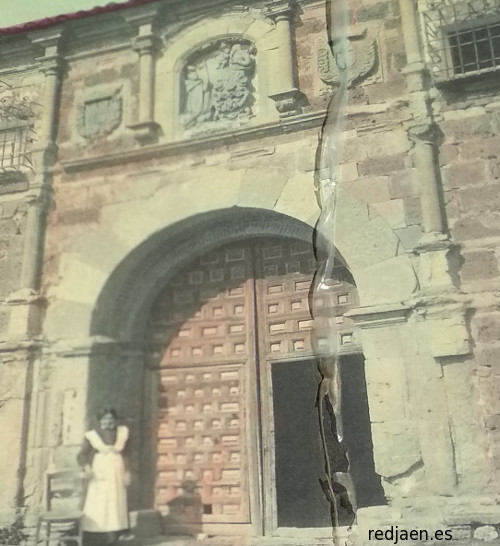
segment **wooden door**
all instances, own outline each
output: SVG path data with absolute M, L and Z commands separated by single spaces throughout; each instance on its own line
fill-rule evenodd
M 161 509 L 170 501 L 181 494 L 183 481 L 192 480 L 197 483 L 204 507 L 203 523 L 218 525 L 233 524 L 250 525 L 259 532 L 271 533 L 277 529 L 276 463 L 275 459 L 272 364 L 304 360 L 310 363 L 312 355 L 310 337 L 312 322 L 309 312 L 308 296 L 316 264 L 311 246 L 303 242 L 280 238 L 270 238 L 229 244 L 207 253 L 175 277 L 160 296 L 153 310 L 149 333 L 160 376 L 160 395 L 157 451 L 156 506 Z M 346 268 L 340 268 L 338 287 L 340 300 L 338 325 L 345 344 L 352 343 L 353 324 L 341 314 L 355 303 L 356 293 Z

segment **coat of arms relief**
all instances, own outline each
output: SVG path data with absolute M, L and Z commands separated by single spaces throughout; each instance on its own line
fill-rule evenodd
M 94 91 L 86 95 L 83 103 L 78 106 L 76 123 L 79 134 L 86 139 L 92 139 L 110 134 L 118 128 L 122 120 L 122 104 L 121 87 L 112 91 L 104 90 Z
M 362 33 L 348 35 L 348 58 L 349 74 L 348 87 L 351 88 L 372 74 L 375 68 L 377 59 L 375 42 L 372 38 L 367 38 L 366 31 Z M 326 39 L 321 39 L 317 45 L 317 68 L 319 76 L 324 83 L 335 86 L 339 84 L 339 71 L 333 53 Z
M 256 65 L 256 50 L 250 42 L 237 39 L 224 39 L 211 44 L 197 51 L 188 58 L 181 73 L 181 93 L 180 116 L 181 124 L 185 131 L 202 132 L 235 127 L 247 123 L 255 114 L 255 88 L 253 83 Z

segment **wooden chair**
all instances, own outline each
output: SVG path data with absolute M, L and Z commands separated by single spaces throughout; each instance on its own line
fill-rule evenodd
M 39 516 L 34 546 L 38 546 L 42 542 L 47 546 L 54 544 L 58 546 L 66 546 L 74 542 L 78 546 L 82 546 L 82 520 L 83 514 L 82 510 L 87 482 L 83 474 L 75 471 L 61 471 L 46 474 L 45 501 L 47 511 Z

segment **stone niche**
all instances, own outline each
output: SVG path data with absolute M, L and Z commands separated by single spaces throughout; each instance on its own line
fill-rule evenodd
M 240 38 L 231 37 L 213 41 L 199 48 L 186 59 L 180 75 L 180 102 L 179 107 L 180 125 L 185 134 L 203 134 L 215 131 L 233 129 L 247 124 L 256 114 L 256 48 L 250 41 Z
M 278 69 L 283 63 L 286 51 L 280 45 L 280 36 L 273 22 L 253 13 L 230 13 L 196 22 L 165 38 L 165 48 L 157 54 L 155 65 L 154 104 L 154 120 L 161 125 L 160 139 L 164 142 L 186 141 L 203 137 L 222 138 L 224 134 L 252 131 L 258 126 L 279 122 L 280 116 L 272 95 L 289 90 L 289 86 L 281 85 Z

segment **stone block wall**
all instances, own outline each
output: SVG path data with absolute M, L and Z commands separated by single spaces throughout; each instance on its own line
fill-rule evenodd
M 32 370 L 40 378 L 33 385 L 25 498 L 40 499 L 39 476 L 49 464 L 72 465 L 89 412 L 105 398 L 105 386 L 114 382 L 130 395 L 130 381 L 141 381 L 133 358 L 120 365 L 114 356 L 90 357 L 92 313 L 107 281 L 134 249 L 165 228 L 189 217 L 232 207 L 246 207 L 278 212 L 313 225 L 319 213 L 314 192 L 318 134 L 329 97 L 335 86 L 334 60 L 324 53 L 325 11 L 324 2 L 304 2 L 296 18 L 294 40 L 297 57 L 297 85 L 305 97 L 302 112 L 293 119 L 280 119 L 273 103 L 263 119 L 218 139 L 206 134 L 193 143 L 168 142 L 167 126 L 174 122 L 157 109 L 155 121 L 165 129 L 150 146 L 138 142 L 129 126 L 138 120 L 141 89 L 139 57 L 130 46 L 134 30 L 119 17 L 105 22 L 114 30 L 107 41 L 101 36 L 93 46 L 117 48 L 115 52 L 100 52 L 84 41 L 90 24 L 79 27 L 68 49 L 58 108 L 57 158 L 51 178 L 52 195 L 45 235 L 42 293 L 49 301 L 42 334 L 49 347 Z M 408 311 L 408 326 L 387 325 L 365 332 L 368 388 L 377 466 L 390 499 L 436 494 L 456 496 L 494 491 L 500 465 L 500 365 L 500 313 L 498 303 L 500 217 L 498 196 L 500 104 L 474 95 L 458 100 L 435 90 L 436 119 L 440 129 L 439 156 L 443 203 L 450 235 L 461 251 L 450 267 L 452 276 L 460 282 L 459 293 L 468 309 L 464 319 L 444 311 L 429 325 L 424 311 Z M 365 301 L 384 303 L 380 288 L 398 258 L 407 258 L 413 282 L 389 288 L 409 300 L 418 296 L 419 257 L 412 253 L 424 234 L 421 198 L 421 181 L 407 127 L 412 120 L 405 81 L 401 72 L 406 63 L 398 1 L 362 0 L 348 36 L 356 54 L 346 124 L 341 180 L 345 201 L 343 242 L 371 237 L 373 249 L 363 251 L 385 257 L 382 266 L 366 271 L 367 257 L 355 256 L 349 266 L 358 268 Z M 0 196 L 0 300 L 18 290 L 18 277 L 22 262 L 26 205 L 13 194 Z M 118 124 L 91 137 L 82 132 L 84 102 L 120 94 Z M 16 406 L 18 422 L 24 421 L 22 384 L 17 394 L 5 391 L 6 406 L 0 405 L 0 419 L 11 419 L 8 408 Z M 102 385 L 87 396 L 88 362 L 99 368 Z M 0 306 L 0 337 L 7 340 L 10 311 Z M 179 28 L 168 27 L 164 56 L 168 57 L 171 42 L 179 52 L 182 46 L 172 38 Z M 241 28 L 261 25 L 251 12 L 238 15 Z M 139 431 L 138 406 L 126 409 L 131 426 Z M 195 17 L 185 13 L 184 29 L 196 25 Z M 12 370 L 9 355 L 5 360 L 6 386 Z M 230 7 L 209 19 L 235 15 Z M 272 50 L 273 40 L 267 36 L 261 46 Z M 7 455 L 9 462 L 21 456 L 19 449 Z M 440 339 L 428 342 L 434 331 L 443 333 Z M 381 235 L 388 231 L 395 238 L 388 243 Z M 17 378 L 25 382 L 31 364 Z M 165 70 L 156 77 L 179 77 Z M 22 61 L 33 64 L 36 51 Z M 371 233 L 357 233 L 369 224 Z M 473 352 L 462 349 L 471 340 Z M 185 52 L 195 47 L 193 37 Z M 156 93 L 158 104 L 166 98 Z
M 356 11 L 356 21 L 349 30 L 350 36 L 365 36 L 367 41 L 372 40 L 375 48 L 376 60 L 367 74 L 350 89 L 348 115 L 346 122 L 345 143 L 341 173 L 343 188 L 361 202 L 367 204 L 370 215 L 379 216 L 386 220 L 399 238 L 403 249 L 411 250 L 418 242 L 422 234 L 422 218 L 419 195 L 418 180 L 413 164 L 412 155 L 413 146 L 406 133 L 407 124 L 411 116 L 407 107 L 407 92 L 401 69 L 405 66 L 404 46 L 397 2 L 361 2 Z M 325 84 L 318 75 L 318 46 L 325 34 L 324 7 L 320 2 L 316 7 L 305 10 L 301 18 L 302 24 L 296 28 L 297 53 L 301 88 L 307 94 L 310 110 L 324 107 L 328 98 L 335 88 Z M 357 50 L 358 58 L 363 55 Z
M 11 195 L 0 200 L 0 277 L 2 281 L 0 285 L 0 299 L 4 301 L 11 294 L 19 288 L 19 276 L 22 264 L 23 244 L 25 231 L 26 209 L 26 205 L 23 200 L 15 195 Z
M 28 388 L 30 382 L 32 366 L 32 352 L 18 345 L 18 324 L 16 317 L 15 293 L 21 288 L 21 275 L 25 245 L 27 214 L 28 205 L 25 198 L 29 175 L 26 171 L 19 177 L 7 168 L 0 171 L 0 427 L 4 431 L 3 444 L 0 457 L 0 478 L 2 485 L 0 493 L 0 521 L 12 522 L 12 513 L 18 505 L 23 503 L 23 483 L 26 451 Z M 22 96 L 17 87 L 19 81 L 12 78 L 3 78 L 0 94 L 2 107 L 16 102 Z M 33 97 L 29 77 L 26 77 L 26 87 L 22 90 Z M 2 123 L 6 120 L 5 111 L 2 109 Z
M 15 350 L 6 352 L 2 351 L 0 358 L 0 424 L 4 432 L 3 446 L 0 457 L 2 487 L 0 493 L 0 522 L 12 522 L 12 515 L 18 506 L 24 504 L 24 492 L 23 485 L 25 464 L 26 460 L 27 409 L 28 400 L 27 385 L 31 379 L 32 363 L 29 355 L 24 351 Z
M 499 467 L 500 438 L 498 432 L 499 373 L 496 362 L 500 349 L 500 324 L 498 284 L 500 276 L 499 248 L 500 234 L 498 229 L 500 204 L 498 200 L 500 185 L 497 166 L 499 118 L 500 106 L 495 99 L 496 92 L 494 87 L 486 91 L 487 98 L 479 96 L 468 88 L 466 81 L 455 95 L 451 95 L 445 91 L 441 94 L 438 106 L 442 121 L 440 125 L 443 135 L 440 157 L 444 197 L 449 227 L 453 237 L 461 246 L 462 262 L 459 271 L 462 290 L 471 297 L 470 326 L 474 344 L 473 381 L 477 386 L 483 411 L 481 418 L 489 435 L 489 454 L 494 462 L 495 468 Z M 486 89 L 492 84 L 485 80 L 484 84 Z

